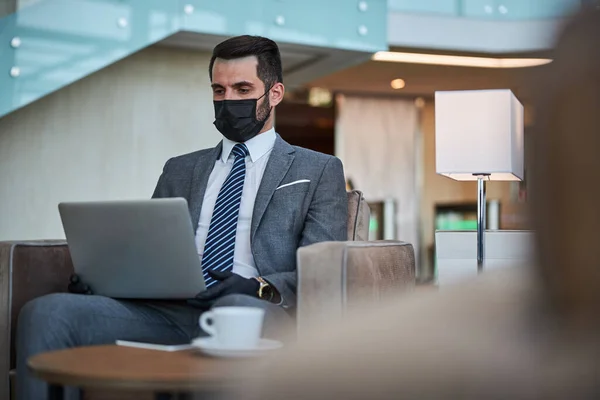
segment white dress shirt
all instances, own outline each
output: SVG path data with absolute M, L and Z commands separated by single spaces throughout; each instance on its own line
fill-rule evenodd
M 269 158 L 275 142 L 276 136 L 274 129 L 270 129 L 245 142 L 250 154 L 246 158 L 246 173 L 241 200 L 236 235 L 234 257 L 233 272 L 246 278 L 259 277 L 251 250 L 250 239 L 251 222 L 256 196 Z M 237 143 L 224 138 L 221 155 L 216 161 L 209 178 L 201 209 L 201 212 L 195 238 L 198 255 L 202 258 L 205 243 L 218 194 L 233 166 L 235 157 L 232 153 L 232 149 Z

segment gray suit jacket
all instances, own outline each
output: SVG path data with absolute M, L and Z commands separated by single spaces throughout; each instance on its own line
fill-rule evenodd
M 258 273 L 275 286 L 283 298 L 285 307 L 295 307 L 297 282 L 296 263 L 296 252 L 299 247 L 322 241 L 347 240 L 347 200 L 342 163 L 335 157 L 290 145 L 278 135 L 268 162 L 256 197 L 251 225 L 251 247 Z M 215 163 L 221 152 L 222 145 L 220 142 L 215 148 L 202 150 L 170 159 L 165 165 L 152 198 L 182 197 L 187 200 L 194 230 L 197 227 L 208 180 Z M 276 188 L 299 180 L 310 180 L 310 183 L 302 183 Z

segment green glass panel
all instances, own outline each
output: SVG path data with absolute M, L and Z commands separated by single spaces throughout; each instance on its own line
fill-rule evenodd
M 433 14 L 452 15 L 452 16 L 456 15 L 459 7 L 460 0 L 424 0 L 420 1 L 410 0 L 388 0 L 388 6 L 390 11 L 405 13 L 424 13 Z
M 270 37 L 277 42 L 330 49 L 338 49 L 364 53 L 387 49 L 386 34 L 387 6 L 385 0 L 368 0 L 365 7 L 359 7 L 358 2 L 345 0 L 306 0 L 301 2 L 288 0 L 187 0 L 39 0 L 13 14 L 0 18 L 0 117 L 113 63 L 135 52 L 181 31 L 198 33 L 191 39 L 213 43 L 223 37 L 244 34 L 257 34 Z

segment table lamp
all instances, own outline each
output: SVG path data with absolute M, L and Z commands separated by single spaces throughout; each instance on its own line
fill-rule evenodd
M 509 89 L 495 90 L 442 91 L 435 92 L 436 173 L 460 181 L 478 181 L 477 214 L 477 268 L 479 272 L 484 268 L 484 234 L 486 223 L 486 181 L 496 180 L 501 181 L 521 181 L 524 176 L 524 136 L 523 106 Z

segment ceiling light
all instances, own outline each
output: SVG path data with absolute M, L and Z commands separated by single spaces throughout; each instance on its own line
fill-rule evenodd
M 308 104 L 314 107 L 326 107 L 331 105 L 332 99 L 332 92 L 325 88 L 313 87 L 309 89 L 308 100 Z
M 424 64 L 471 67 L 490 68 L 515 68 L 530 67 L 542 65 L 552 62 L 552 59 L 532 58 L 503 58 L 481 57 L 447 55 L 395 52 L 381 51 L 373 54 L 372 59 L 376 61 L 381 61 Z
M 402 79 L 399 78 L 392 80 L 390 84 L 393 89 L 401 89 L 405 87 L 405 81 Z

